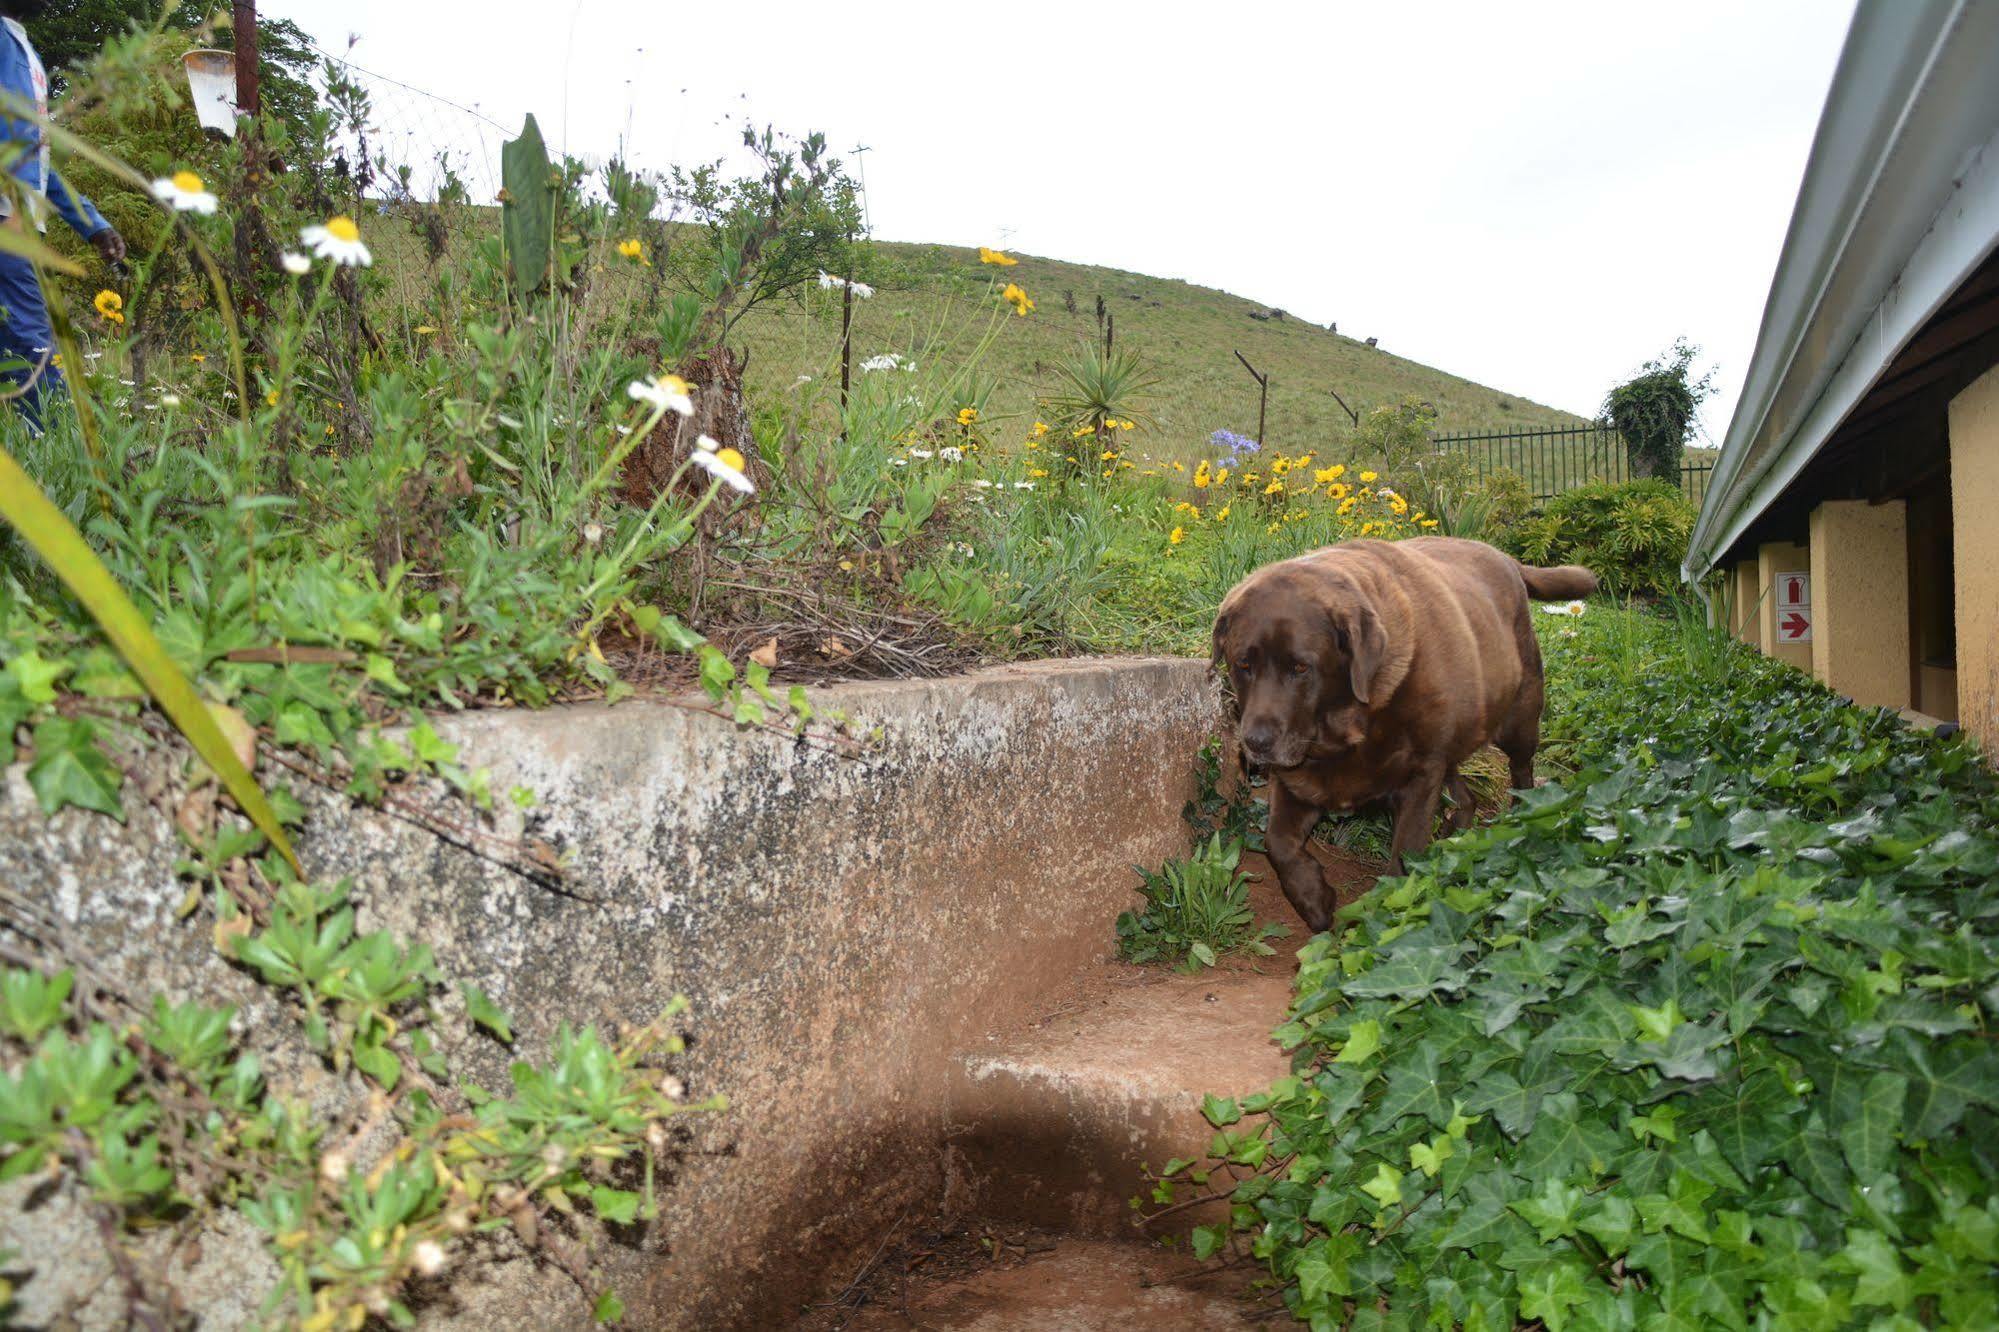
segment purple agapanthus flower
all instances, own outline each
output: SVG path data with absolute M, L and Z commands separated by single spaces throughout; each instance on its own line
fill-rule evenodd
M 1260 442 L 1226 429 L 1218 429 L 1210 436 L 1210 445 L 1223 455 L 1216 461 L 1219 466 L 1235 466 L 1246 456 L 1260 451 Z

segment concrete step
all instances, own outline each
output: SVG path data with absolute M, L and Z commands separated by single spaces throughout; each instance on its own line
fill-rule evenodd
M 976 1214 L 1086 1236 L 1130 1236 L 1134 1219 L 1129 1200 L 1149 1189 L 1146 1172 L 1174 1157 L 1203 1157 L 1215 1131 L 1200 1112 L 1204 1094 L 1247 1096 L 1289 1072 L 1289 1057 L 1269 1037 L 1289 1006 L 1296 950 L 1308 937 L 1260 860 L 1244 868 L 1261 876 L 1251 889 L 1258 918 L 1290 925 L 1291 937 L 1272 941 L 1279 954 L 1264 959 L 1225 958 L 1222 965 L 1188 977 L 1164 968 L 1113 964 L 1077 978 L 1033 1025 L 957 1058 L 950 1082 L 951 1162 Z

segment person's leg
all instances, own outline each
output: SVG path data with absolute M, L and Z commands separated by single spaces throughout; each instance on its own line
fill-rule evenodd
M 18 386 L 27 382 L 39 364 L 42 368 L 32 388 L 16 401 L 20 410 L 35 430 L 41 428 L 41 401 L 52 392 L 62 392 L 62 372 L 51 362 L 55 341 L 43 295 L 32 264 L 20 256 L 0 252 L 0 359 L 20 363 L 0 372 L 0 378 Z

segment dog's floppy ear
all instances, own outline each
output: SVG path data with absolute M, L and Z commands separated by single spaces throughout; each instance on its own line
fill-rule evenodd
M 1379 616 L 1365 601 L 1356 601 L 1334 612 L 1335 636 L 1348 657 L 1351 690 L 1356 700 L 1364 705 L 1370 704 L 1388 651 L 1388 638 Z
M 1227 654 L 1227 634 L 1231 617 L 1225 612 L 1218 614 L 1213 629 L 1211 642 L 1210 675 L 1225 674 L 1224 668 Z

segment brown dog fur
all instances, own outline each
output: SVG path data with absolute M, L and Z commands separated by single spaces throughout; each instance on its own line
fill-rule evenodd
M 1457 766 L 1486 744 L 1506 752 L 1515 789 L 1531 787 L 1543 705 L 1543 668 L 1528 601 L 1578 598 L 1596 590 L 1596 576 L 1577 566 L 1545 569 L 1522 565 L 1485 543 L 1446 537 L 1422 537 L 1398 542 L 1353 541 L 1264 567 L 1245 578 L 1224 599 L 1214 628 L 1214 658 L 1233 686 L 1243 753 L 1271 772 L 1268 852 L 1287 897 L 1314 932 L 1328 927 L 1336 900 L 1306 842 L 1322 814 L 1386 798 L 1393 806 L 1392 866 L 1429 844 L 1441 792 L 1449 785 L 1454 798 L 1453 827 L 1468 827 L 1473 811 Z

